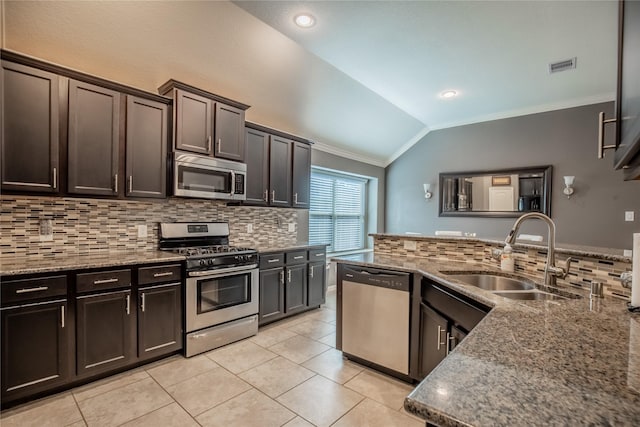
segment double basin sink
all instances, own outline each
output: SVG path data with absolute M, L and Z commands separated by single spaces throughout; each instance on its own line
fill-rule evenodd
M 535 283 L 528 280 L 509 277 L 488 273 L 468 273 L 448 272 L 445 274 L 454 276 L 456 280 L 460 281 L 466 284 L 490 291 L 496 295 L 517 300 L 560 300 L 579 296 L 573 294 L 561 295 L 554 293 L 547 292 L 537 289 Z

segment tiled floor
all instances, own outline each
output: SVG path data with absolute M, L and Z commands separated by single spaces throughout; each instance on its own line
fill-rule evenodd
M 412 390 L 411 386 L 344 359 L 335 346 L 335 292 L 329 292 L 326 306 L 262 328 L 256 336 L 188 359 L 176 356 L 4 412 L 0 421 L 1 427 L 24 426 L 206 426 L 258 426 L 262 427 L 277 426 L 371 426 L 423 426 L 423 422 L 402 410 L 403 398 Z

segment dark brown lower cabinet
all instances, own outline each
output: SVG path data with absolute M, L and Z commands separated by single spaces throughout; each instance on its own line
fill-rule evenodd
M 138 358 L 147 359 L 181 349 L 182 345 L 181 306 L 181 286 L 179 282 L 173 284 L 161 285 L 142 288 L 138 290 Z
M 325 271 L 326 265 L 324 261 L 321 262 L 309 263 L 308 280 L 308 307 L 315 307 L 325 303 L 326 286 Z
M 286 301 L 285 310 L 286 313 L 291 313 L 303 310 L 307 307 L 307 264 L 294 265 L 286 267 L 286 286 L 285 297 Z
M 284 267 L 262 270 L 259 272 L 259 323 L 262 324 L 279 318 L 283 316 L 285 312 L 284 274 Z
M 448 345 L 447 341 L 448 320 L 426 305 L 421 302 L 420 309 L 420 347 L 419 352 L 420 356 L 419 363 L 419 375 L 422 379 L 427 375 L 446 357 Z
M 135 307 L 132 307 L 131 290 L 77 297 L 77 376 L 87 376 L 111 370 L 131 363 L 135 357 L 135 340 L 136 322 Z
M 68 356 L 69 329 L 66 324 L 67 300 L 50 301 L 13 307 L 3 308 L 1 312 L 2 333 L 2 366 L 1 370 L 2 394 L 2 401 L 17 399 L 63 384 L 69 377 Z

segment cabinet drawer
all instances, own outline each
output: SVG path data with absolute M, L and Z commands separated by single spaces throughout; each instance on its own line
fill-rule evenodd
M 274 253 L 270 254 L 260 254 L 260 262 L 259 269 L 267 269 L 271 268 L 280 267 L 284 265 L 285 257 L 284 253 Z
M 286 263 L 287 265 L 292 264 L 296 264 L 305 263 L 307 260 L 307 253 L 306 249 L 301 251 L 297 251 L 289 252 L 285 254 Z
M 76 289 L 78 293 L 120 288 L 131 287 L 131 269 L 124 269 L 122 270 L 114 270 L 77 274 Z
M 172 265 L 167 265 L 148 267 L 143 267 L 138 269 L 138 284 L 142 285 L 172 281 L 177 281 L 181 280 L 181 266 L 178 264 L 170 264 Z
M 326 257 L 326 250 L 327 249 L 324 248 L 320 249 L 310 249 L 309 252 L 309 260 L 310 262 L 319 261 L 323 261 Z
M 67 279 L 65 275 L 54 276 L 7 281 L 3 280 L 1 287 L 2 306 L 5 306 L 17 303 L 30 301 L 59 296 L 66 296 L 67 292 Z

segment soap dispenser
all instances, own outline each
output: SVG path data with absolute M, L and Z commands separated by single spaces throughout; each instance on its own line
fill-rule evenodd
M 501 270 L 505 272 L 514 272 L 515 268 L 515 264 L 514 259 L 512 247 L 508 244 L 506 244 L 502 252 L 501 257 Z

